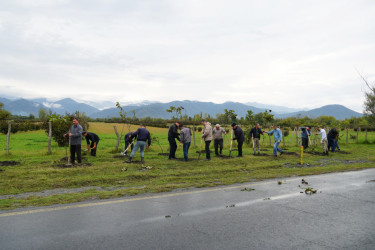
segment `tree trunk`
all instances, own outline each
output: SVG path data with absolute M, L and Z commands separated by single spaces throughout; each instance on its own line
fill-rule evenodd
M 300 145 L 299 144 L 298 137 L 298 128 L 295 128 L 296 142 L 296 146 Z
M 193 126 L 193 132 L 192 130 L 193 138 L 194 148 L 196 146 L 195 133 L 196 128 L 197 127 Z
M 285 149 L 285 138 L 284 133 L 282 137 L 283 142 L 283 146 Z M 282 131 L 282 133 L 283 133 L 283 132 Z
M 50 122 L 48 122 L 49 126 L 48 141 L 48 153 L 51 154 L 51 146 L 52 130 L 52 123 Z
M 356 143 L 358 143 L 359 129 L 360 128 L 357 128 L 357 132 Z
M 365 140 L 367 143 L 367 129 L 366 127 L 365 134 Z
M 83 130 L 87 132 L 88 130 L 87 124 L 85 124 L 84 127 L 85 130 Z
M 11 123 L 9 120 L 8 124 L 8 128 L 7 139 L 7 143 L 6 147 L 7 155 L 9 155 L 9 149 L 10 139 L 11 127 Z
M 348 142 L 348 128 L 346 128 L 346 142 L 348 145 L 349 140 Z
M 117 137 L 116 149 L 115 147 L 116 151 L 118 151 L 118 149 L 120 141 L 120 137 L 118 133 L 117 128 L 118 127 L 114 126 L 113 125 L 115 133 Z

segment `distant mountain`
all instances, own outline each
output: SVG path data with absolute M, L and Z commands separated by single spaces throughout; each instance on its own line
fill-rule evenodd
M 233 109 L 239 117 L 243 117 L 247 114 L 247 110 L 251 110 L 255 113 L 264 112 L 264 109 L 255 108 L 241 103 L 233 102 L 228 102 L 221 104 L 217 104 L 210 102 L 203 102 L 184 100 L 186 101 L 175 101 L 167 103 L 154 103 L 146 105 L 138 106 L 133 105 L 127 106 L 123 106 L 126 112 L 131 113 L 131 110 L 135 110 L 136 115 L 138 118 L 151 117 L 155 117 L 162 118 L 166 119 L 171 118 L 172 114 L 165 111 L 171 106 L 175 106 L 176 107 L 181 106 L 185 108 L 182 112 L 182 115 L 187 115 L 192 117 L 196 114 L 202 113 L 203 115 L 208 114 L 212 117 L 216 117 L 216 114 L 220 113 L 224 113 L 224 109 Z M 91 118 L 102 118 L 119 117 L 119 110 L 116 108 L 110 108 L 112 109 L 107 109 L 91 114 Z
M 239 117 L 245 117 L 248 110 L 252 110 L 255 114 L 260 112 L 264 112 L 265 109 L 272 110 L 276 118 L 299 117 L 303 117 L 307 116 L 313 118 L 321 116 L 332 116 L 340 120 L 353 117 L 360 117 L 362 114 L 349 109 L 341 105 L 327 105 L 320 108 L 304 111 L 293 112 L 281 114 L 282 110 L 294 110 L 286 107 L 262 104 L 257 103 L 257 107 L 236 102 L 226 102 L 221 104 L 217 104 L 210 102 L 203 102 L 186 100 L 184 101 L 174 101 L 165 103 L 145 101 L 140 103 L 132 104 L 121 104 L 130 117 L 131 111 L 135 109 L 136 117 L 141 118 L 148 117 L 170 119 L 173 114 L 165 112 L 171 106 L 180 106 L 185 107 L 181 114 L 192 117 L 196 114 L 202 113 L 203 115 L 207 114 L 214 118 L 219 113 L 224 113 L 224 109 L 233 109 Z M 115 106 L 115 102 L 101 102 L 104 104 L 114 107 L 100 110 L 98 103 L 96 108 L 86 103 L 78 102 L 70 98 L 66 98 L 58 101 L 49 101 L 45 98 L 39 98 L 30 100 L 24 99 L 11 99 L 0 97 L 0 102 L 4 103 L 4 109 L 9 111 L 15 115 L 19 115 L 28 116 L 32 114 L 37 117 L 40 108 L 51 111 L 58 114 L 73 113 L 77 111 L 84 112 L 91 118 L 104 118 L 119 117 L 119 111 Z
M 264 109 L 271 110 L 276 113 L 281 114 L 296 112 L 297 112 L 302 110 L 300 109 L 285 107 L 286 106 L 271 105 L 254 102 L 247 102 L 246 105 L 252 106 L 258 108 Z M 302 109 L 303 110 L 308 110 L 306 109 Z
M 295 112 L 287 114 L 277 115 L 278 118 L 297 117 L 308 117 L 315 118 L 321 116 L 332 116 L 339 120 L 343 120 L 349 118 L 356 117 L 360 117 L 364 115 L 362 114 L 354 111 L 345 107 L 346 106 L 340 105 L 335 104 L 333 105 L 328 105 L 318 108 L 307 111 L 303 111 Z

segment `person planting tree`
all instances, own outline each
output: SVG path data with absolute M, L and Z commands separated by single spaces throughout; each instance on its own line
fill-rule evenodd
M 91 156 L 96 156 L 97 147 L 100 139 L 99 140 L 99 136 L 97 134 L 90 132 L 88 132 L 84 131 L 83 133 L 82 131 L 82 135 L 86 137 L 87 147 L 88 150 L 91 150 Z
M 275 141 L 273 149 L 273 153 L 276 158 L 277 156 L 277 152 L 280 152 L 280 156 L 281 155 L 285 152 L 279 148 L 278 147 L 281 142 L 282 138 L 282 133 L 280 129 L 276 127 L 278 126 L 274 124 L 273 126 L 273 130 L 268 132 L 264 131 L 266 133 L 269 135 L 275 134 L 274 135 L 274 141 Z
M 77 154 L 77 159 L 78 163 L 82 163 L 81 154 L 81 150 L 82 134 L 83 130 L 80 124 L 79 123 L 78 118 L 73 118 L 73 124 L 70 129 L 65 135 L 64 133 L 64 137 L 69 136 L 70 144 L 71 163 L 74 164 L 75 162 L 75 154 Z
M 234 132 L 234 136 L 233 140 L 237 140 L 238 153 L 237 157 L 242 157 L 242 150 L 243 142 L 245 141 L 245 137 L 243 132 L 240 126 L 239 126 L 235 123 L 233 123 L 232 126 L 232 128 Z
M 142 126 L 134 133 L 137 137 L 137 141 L 127 161 L 125 162 L 130 163 L 135 154 L 140 147 L 141 160 L 141 163 L 144 163 L 144 153 L 145 147 L 148 148 L 150 147 L 151 143 L 151 137 L 150 132 L 146 129 L 144 125 L 140 125 Z M 146 143 L 147 140 L 147 145 Z
M 302 135 L 301 134 L 302 140 L 302 145 L 304 149 L 307 149 L 309 144 L 309 138 L 311 135 L 311 126 L 304 126 L 306 127 L 301 127 Z
M 219 145 L 220 147 L 220 155 L 222 155 L 223 145 L 223 134 L 226 135 L 226 131 L 218 124 L 216 124 L 214 130 L 213 128 L 212 133 L 214 141 L 215 155 L 218 156 L 219 154 Z
M 179 142 L 180 141 L 179 132 L 178 134 L 178 129 L 180 125 L 180 122 L 175 122 L 177 123 L 173 124 L 169 127 L 168 135 L 168 139 L 170 148 L 169 156 L 169 160 L 173 159 L 177 159 L 176 158 L 175 154 L 177 149 L 177 145 L 175 140 L 176 138 Z
M 317 129 L 320 132 L 315 135 L 320 135 L 321 137 L 321 142 L 323 149 L 323 155 L 328 155 L 328 150 L 327 143 L 328 145 L 327 135 L 325 130 L 318 126 Z
M 206 158 L 205 160 L 211 160 L 210 155 L 210 151 L 209 147 L 213 137 L 212 134 L 212 132 L 211 123 L 210 123 L 203 119 L 202 121 L 202 125 L 204 125 L 204 127 L 202 131 L 202 138 L 203 138 L 205 142 L 205 146 Z
M 190 129 L 183 126 L 183 124 L 180 124 L 180 145 L 184 146 L 183 147 L 184 160 L 182 161 L 188 161 L 188 152 L 191 142 L 191 137 L 192 133 Z
M 254 127 L 250 130 L 250 138 L 252 138 L 253 142 L 253 146 L 254 156 L 256 153 L 256 148 L 258 148 L 258 154 L 260 154 L 260 137 L 261 133 L 263 136 L 264 132 L 261 129 L 259 123 L 256 123 Z
M 133 150 L 134 146 L 133 140 L 134 141 L 135 141 L 137 136 L 135 135 L 135 131 L 134 131 L 127 133 L 124 137 L 125 144 L 124 155 L 127 155 L 128 151 L 127 148 L 128 150 L 129 145 L 131 145 L 131 150 Z

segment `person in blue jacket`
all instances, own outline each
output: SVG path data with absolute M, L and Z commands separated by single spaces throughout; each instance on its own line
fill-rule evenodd
M 144 152 L 145 148 L 149 148 L 151 144 L 151 137 L 150 133 L 143 124 L 141 127 L 133 134 L 137 136 L 137 141 L 127 161 L 124 162 L 130 163 L 132 160 L 132 159 L 139 148 L 140 148 L 141 159 L 141 163 L 144 163 Z
M 273 125 L 273 130 L 268 132 L 264 131 L 269 135 L 275 134 L 274 135 L 274 139 L 275 141 L 273 149 L 274 156 L 277 157 L 277 151 L 281 153 L 280 154 L 281 156 L 284 152 L 280 149 L 278 147 L 281 142 L 282 138 L 282 133 L 280 129 L 276 127 L 278 126 L 277 125 Z
M 301 134 L 302 140 L 302 145 L 304 149 L 308 148 L 309 140 L 310 135 L 311 137 L 311 126 L 307 126 L 305 127 L 301 127 L 302 135 Z

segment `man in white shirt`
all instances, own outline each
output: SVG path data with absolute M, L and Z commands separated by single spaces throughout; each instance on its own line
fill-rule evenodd
M 328 149 L 327 145 L 328 145 L 327 135 L 325 130 L 319 127 L 317 127 L 317 130 L 320 132 L 316 135 L 321 135 L 321 141 L 323 148 L 323 155 L 328 155 Z

